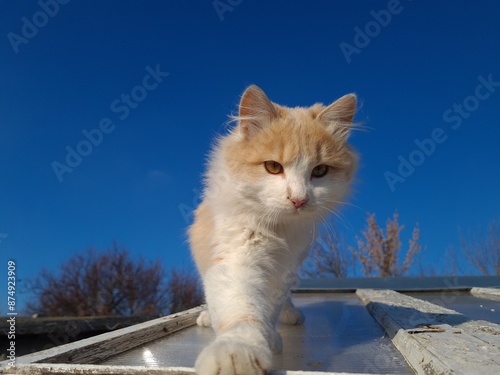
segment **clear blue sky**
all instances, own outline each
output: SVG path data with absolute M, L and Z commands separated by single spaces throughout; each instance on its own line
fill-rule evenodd
M 184 234 L 188 223 L 178 207 L 188 210 L 197 203 L 204 160 L 214 136 L 224 130 L 224 124 L 246 85 L 254 83 L 262 87 L 274 102 L 291 106 L 307 106 L 317 102 L 328 103 L 349 92 L 356 92 L 363 106 L 357 117 L 368 131 L 355 133 L 351 140 L 362 156 L 352 207 L 342 210 L 343 223 L 337 226 L 351 242 L 364 226 L 366 212 L 374 212 L 382 222 L 398 209 L 407 236 L 416 221 L 420 222 L 424 264 L 443 268 L 446 248 L 458 243 L 458 227 L 475 229 L 484 226 L 500 214 L 500 3 L 494 0 L 477 2 L 449 1 L 233 1 L 221 0 L 216 11 L 213 1 L 63 1 L 56 8 L 52 0 L 45 6 L 32 2 L 0 1 L 0 266 L 7 273 L 7 259 L 16 260 L 19 279 L 34 277 L 42 267 L 55 270 L 63 260 L 88 247 L 107 248 L 115 240 L 136 256 L 163 260 L 165 266 L 193 267 Z M 433 144 L 424 141 L 428 156 L 422 153 L 414 141 L 433 137 Z M 67 166 L 68 147 L 87 155 L 78 160 L 72 155 Z M 398 169 L 402 159 L 418 164 L 413 170 Z M 84 131 L 94 135 L 94 144 L 91 151 Z M 58 162 L 59 178 L 54 170 L 54 162 Z M 0 286 L 2 300 L 7 286 Z

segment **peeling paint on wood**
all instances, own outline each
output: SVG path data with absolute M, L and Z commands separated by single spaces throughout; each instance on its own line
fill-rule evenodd
M 494 300 L 500 300 L 500 288 L 486 288 L 475 287 L 471 288 L 470 293 L 477 296 L 482 298 L 486 298 Z
M 474 321 L 455 311 L 390 290 L 361 289 L 356 292 L 365 304 L 370 312 L 391 338 L 394 344 L 402 353 L 418 374 L 469 374 L 496 375 L 500 373 L 500 326 L 489 322 L 481 321 Z
M 182 367 L 155 368 L 140 366 L 111 366 L 89 365 L 66 365 L 60 364 L 56 365 L 38 364 L 24 365 L 15 368 L 7 368 L 3 375 L 195 375 L 194 369 Z M 355 373 L 321 372 L 299 371 L 291 371 L 279 370 L 277 371 L 271 371 L 266 375 L 367 375 L 369 374 Z
M 110 366 L 88 365 L 76 365 L 54 364 L 50 365 L 46 364 L 34 364 L 30 365 L 23 365 L 16 367 L 10 367 L 5 370 L 4 375 L 79 375 L 195 375 L 194 369 L 186 368 L 153 368 L 141 366 Z
M 180 313 L 174 314 L 118 330 L 50 349 L 19 357 L 16 360 L 16 365 L 36 363 L 61 363 L 70 364 L 74 363 L 85 364 L 94 364 L 113 355 L 120 353 L 156 339 L 163 337 L 189 326 L 195 324 L 196 319 L 203 307 L 200 306 Z M 8 360 L 0 363 L 0 369 L 8 364 Z
M 410 334 L 414 334 L 426 332 L 445 332 L 445 331 L 442 327 L 431 325 L 433 324 L 422 324 L 420 325 L 414 329 L 410 329 L 406 331 Z

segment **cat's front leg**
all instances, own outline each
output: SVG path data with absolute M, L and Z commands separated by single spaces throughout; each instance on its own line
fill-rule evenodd
M 197 325 L 199 326 L 206 327 L 210 327 L 211 325 L 211 320 L 209 312 L 207 310 L 203 310 L 199 315 L 196 321 Z
M 205 289 L 209 314 L 213 328 L 217 335 L 215 340 L 200 353 L 195 366 L 198 375 L 232 374 L 260 375 L 265 373 L 270 368 L 272 361 L 272 353 L 281 351 L 282 347 L 281 336 L 275 331 L 275 323 L 280 303 L 279 298 L 271 298 L 274 286 L 271 281 L 273 266 L 269 267 L 272 260 L 266 258 L 264 254 L 259 258 L 257 249 L 253 252 L 243 250 L 236 256 L 229 255 L 225 258 L 219 258 L 207 271 L 204 276 Z
M 299 325 L 304 323 L 305 319 L 304 315 L 299 309 L 295 307 L 291 300 L 290 296 L 288 296 L 281 310 L 279 318 L 280 323 L 292 325 Z

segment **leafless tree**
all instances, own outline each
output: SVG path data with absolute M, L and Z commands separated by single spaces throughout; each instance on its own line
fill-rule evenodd
M 372 276 L 377 275 L 382 277 L 395 276 L 401 276 L 409 270 L 416 255 L 421 249 L 419 242 L 419 229 L 417 224 L 413 230 L 412 237 L 409 241 L 409 247 L 407 251 L 403 263 L 398 262 L 401 249 L 400 233 L 404 227 L 398 223 L 398 212 L 393 214 L 393 219 L 388 219 L 386 225 L 386 233 L 384 233 L 377 223 L 374 214 L 368 215 L 367 223 L 367 227 L 363 232 L 364 240 L 360 238 L 357 239 L 357 248 L 351 247 L 351 250 L 359 260 L 364 274 L 368 276 Z
M 427 262 L 425 264 L 420 261 L 417 265 L 418 271 L 418 275 L 421 277 L 446 276 L 456 276 L 464 274 L 462 264 L 463 264 L 461 252 L 457 252 L 455 247 L 448 247 L 444 254 L 444 264 L 431 263 Z
M 111 315 L 128 316 L 159 316 L 170 312 L 169 307 L 172 303 L 171 292 L 165 282 L 165 272 L 161 263 L 157 260 L 149 263 L 142 257 L 137 260 L 132 259 L 126 249 L 120 249 L 115 243 L 110 250 L 99 253 L 95 249 L 90 249 L 83 253 L 73 255 L 68 261 L 62 264 L 59 272 L 53 273 L 43 269 L 37 278 L 30 283 L 29 289 L 37 298 L 27 304 L 27 312 L 50 316 L 107 316 Z M 174 298 L 180 298 L 178 294 Z
M 198 277 L 189 272 L 184 270 L 180 271 L 173 269 L 167 283 L 167 289 L 169 292 L 169 309 L 170 313 L 173 313 L 185 310 L 192 307 L 197 306 L 204 303 L 204 295 L 202 287 Z
M 355 260 L 352 254 L 348 249 L 343 238 L 336 235 L 325 229 L 319 237 L 315 240 L 302 272 L 303 276 L 312 278 L 317 277 L 332 277 L 339 278 L 348 276 L 349 270 L 353 265 Z
M 489 224 L 486 235 L 479 233 L 471 233 L 466 237 L 461 232 L 460 236 L 461 240 L 460 245 L 471 265 L 478 270 L 484 275 L 491 275 L 500 276 L 500 217 Z
M 444 267 L 442 274 L 448 276 L 456 276 L 464 273 L 463 270 L 461 258 L 463 256 L 453 247 L 449 247 L 445 253 L 445 259 L 446 259 Z

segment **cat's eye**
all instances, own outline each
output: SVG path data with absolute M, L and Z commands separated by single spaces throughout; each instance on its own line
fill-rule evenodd
M 317 178 L 325 176 L 328 172 L 329 168 L 327 165 L 322 164 L 313 168 L 311 175 L 313 177 Z
M 283 173 L 284 169 L 282 165 L 279 163 L 275 161 L 265 161 L 264 164 L 265 169 L 271 174 L 279 174 Z

